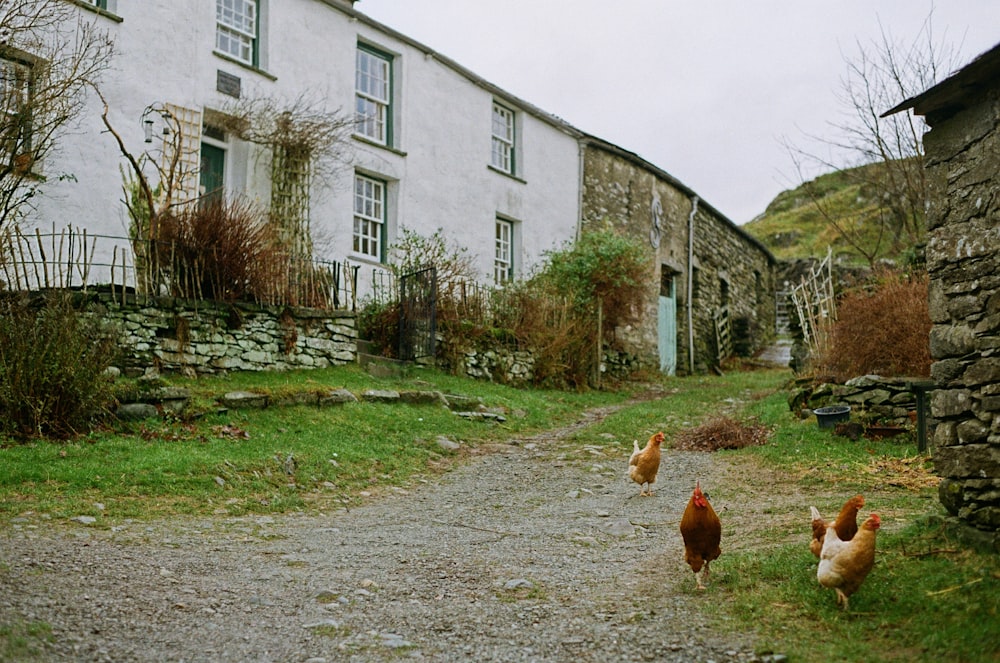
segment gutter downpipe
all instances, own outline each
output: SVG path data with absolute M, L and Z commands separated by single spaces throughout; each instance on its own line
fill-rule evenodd
M 695 194 L 691 199 L 692 206 L 688 221 L 688 251 L 687 298 L 687 317 L 688 337 L 689 359 L 689 375 L 693 375 L 695 362 L 693 320 L 693 276 L 694 268 L 693 264 L 694 254 L 694 222 L 696 213 L 698 209 L 699 197 Z
M 584 191 L 585 169 L 584 165 L 587 146 L 585 137 L 578 140 L 578 177 L 577 200 L 577 210 L 576 233 L 575 242 L 578 242 L 581 236 L 583 220 L 583 205 Z

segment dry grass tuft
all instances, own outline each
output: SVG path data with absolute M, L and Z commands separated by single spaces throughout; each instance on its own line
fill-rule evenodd
M 769 428 L 756 420 L 743 423 L 728 417 L 716 417 L 697 427 L 680 431 L 674 439 L 672 447 L 679 450 L 700 451 L 714 451 L 722 449 L 738 449 L 750 446 L 759 446 L 767 442 L 771 432 Z
M 886 485 L 916 490 L 937 486 L 941 479 L 934 475 L 927 466 L 927 457 L 915 456 L 908 458 L 881 458 L 872 460 L 865 469 L 867 474 L 884 479 Z

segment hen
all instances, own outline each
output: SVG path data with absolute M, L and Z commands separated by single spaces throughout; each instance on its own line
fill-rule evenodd
M 881 524 L 879 516 L 873 512 L 861 525 L 854 537 L 849 542 L 840 539 L 834 526 L 830 525 L 827 529 L 820 555 L 820 560 L 817 571 L 818 582 L 824 587 L 834 589 L 837 596 L 837 603 L 847 611 L 849 597 L 857 591 L 873 567 L 875 554 L 876 534 Z
M 640 496 L 646 495 L 653 496 L 653 486 L 656 480 L 661 458 L 661 446 L 665 436 L 662 432 L 658 432 L 649 438 L 645 448 L 640 449 L 637 441 L 633 441 L 634 449 L 629 460 L 629 477 L 640 486 Z M 648 485 L 648 490 L 643 487 Z
M 827 527 L 832 524 L 835 528 L 839 538 L 843 541 L 848 541 L 852 539 L 858 530 L 857 515 L 860 509 L 864 507 L 865 502 L 863 496 L 859 494 L 847 500 L 842 507 L 835 521 L 831 523 L 823 519 L 816 507 L 810 506 L 812 521 L 812 539 L 810 543 L 810 551 L 819 559 Z
M 699 481 L 694 489 L 680 522 L 680 529 L 686 552 L 686 561 L 694 573 L 698 589 L 705 589 L 704 581 L 709 579 L 709 563 L 721 555 L 720 543 L 721 539 L 721 521 L 701 490 Z

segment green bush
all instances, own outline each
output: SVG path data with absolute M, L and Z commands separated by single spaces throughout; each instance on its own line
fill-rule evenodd
M 384 302 L 369 300 L 358 311 L 356 321 L 359 338 L 368 341 L 371 345 L 372 352 L 381 356 L 392 358 L 396 356 L 399 343 L 399 320 L 400 306 L 398 301 Z
M 583 234 L 579 240 L 566 249 L 545 253 L 547 263 L 537 279 L 552 284 L 555 290 L 571 297 L 581 311 L 592 311 L 599 304 L 601 308 L 605 333 L 612 333 L 616 327 L 636 320 L 643 301 L 650 274 L 649 262 L 646 250 L 635 240 L 608 230 Z
M 111 329 L 94 317 L 82 314 L 75 309 L 68 293 L 44 297 L 10 296 L 0 301 L 0 436 L 25 438 L 42 436 L 64 438 L 89 430 L 113 402 L 111 380 L 106 377 L 106 371 L 116 356 L 116 338 Z

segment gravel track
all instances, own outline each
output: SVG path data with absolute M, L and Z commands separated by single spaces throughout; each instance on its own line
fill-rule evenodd
M 756 661 L 751 634 L 722 634 L 708 626 L 708 616 L 721 593 L 716 586 L 696 593 L 677 527 L 696 477 L 709 488 L 733 472 L 723 459 L 707 453 L 665 451 L 655 497 L 638 497 L 638 487 L 626 478 L 627 453 L 617 441 L 585 448 L 564 442 L 567 435 L 604 417 L 616 408 L 589 411 L 574 425 L 478 450 L 433 481 L 375 495 L 362 507 L 320 513 L 273 516 L 178 518 L 108 527 L 47 522 L 27 517 L 0 533 L 0 624 L 49 623 L 52 641 L 37 647 L 32 661 L 261 661 L 302 662 L 427 660 L 432 661 Z M 727 541 L 724 533 L 722 558 L 715 565 L 724 571 Z

